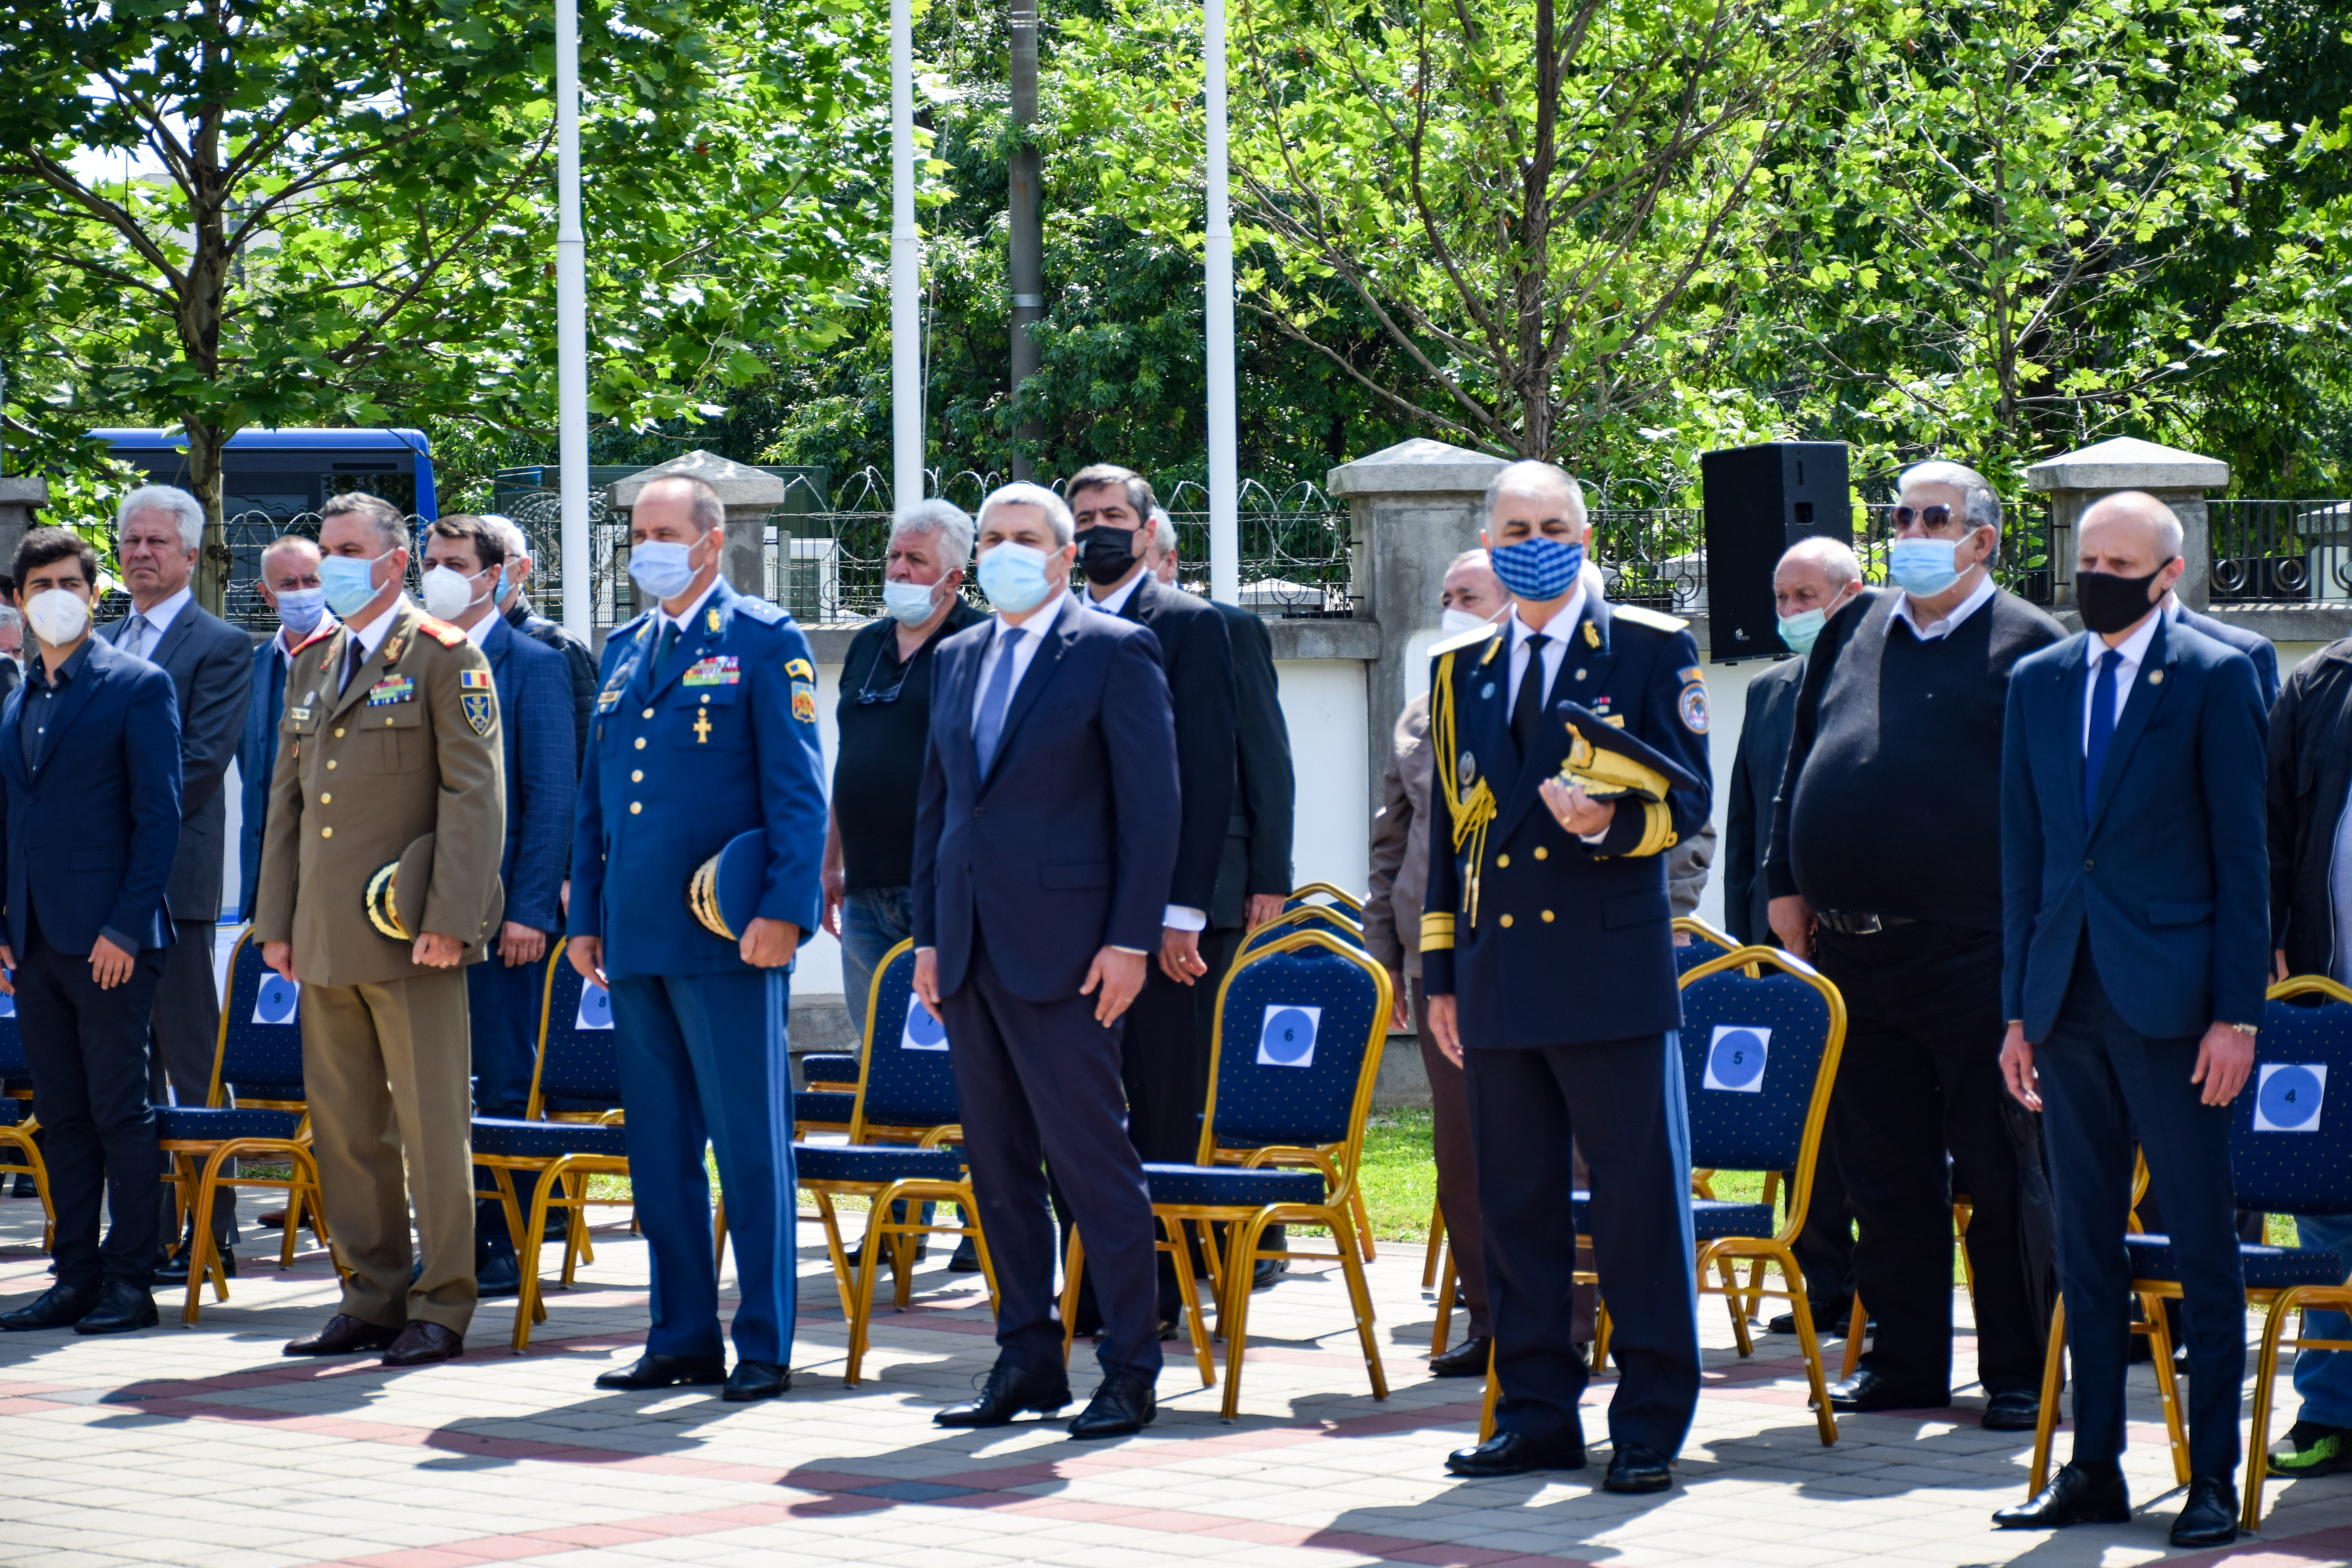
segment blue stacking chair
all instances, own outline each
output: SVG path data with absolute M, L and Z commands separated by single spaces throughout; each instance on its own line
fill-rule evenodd
M 799 1184 L 814 1195 L 849 1331 L 845 1384 L 856 1387 L 868 1342 L 875 1279 L 887 1251 L 894 1271 L 896 1305 L 903 1309 L 911 1298 L 911 1247 L 919 1235 L 971 1235 L 992 1303 L 997 1296 L 992 1264 L 961 1151 L 958 1099 L 947 1032 L 913 996 L 915 950 L 910 941 L 891 949 L 873 975 L 865 1012 L 865 1037 L 845 1143 L 795 1142 L 793 1150 Z M 843 1242 L 834 1200 L 840 1196 L 863 1197 L 869 1205 L 859 1259 L 854 1270 Z M 961 1223 L 940 1224 L 929 1208 L 936 1203 L 955 1204 Z
M 1308 903 L 1286 906 L 1283 914 L 1247 933 L 1236 952 L 1236 961 L 1299 930 L 1320 931 L 1362 952 L 1365 948 L 1359 912 L 1338 907 Z
M 45 1213 L 43 1251 L 54 1245 L 54 1212 L 50 1202 L 46 1165 L 37 1138 L 38 1128 L 33 1112 L 29 1065 L 24 1053 L 14 994 L 0 994 L 0 1183 L 18 1174 L 29 1175 Z
M 277 1187 L 289 1194 L 278 1266 L 292 1266 L 297 1228 L 307 1211 L 315 1236 L 331 1247 L 320 1197 L 304 1085 L 299 987 L 266 967 L 249 927 L 240 933 L 231 954 L 228 992 L 219 1019 L 215 1063 L 205 1107 L 154 1106 L 158 1145 L 174 1160 L 178 1222 L 191 1213 L 209 1215 L 219 1187 Z M 210 1278 L 218 1302 L 229 1294 L 209 1224 L 198 1224 L 194 1231 L 183 1320 L 189 1326 L 198 1322 L 203 1283 Z M 258 1156 L 289 1165 L 285 1177 L 222 1173 L 231 1159 Z
M 1328 882 L 1313 881 L 1293 889 L 1286 898 L 1284 908 L 1286 912 L 1307 907 L 1322 907 L 1336 910 L 1360 926 L 1363 916 L 1363 898 Z M 1315 902 L 1319 899 L 1326 901 L 1320 906 Z
M 2352 1113 L 2331 1092 L 2352 1082 L 2352 991 L 2323 976 L 2297 976 L 2271 986 L 2252 1074 L 2231 1107 L 2230 1162 L 2236 1206 L 2265 1213 L 2330 1215 L 2352 1213 Z M 2332 1250 L 2239 1244 L 2246 1301 L 2265 1315 L 2256 1368 L 2252 1436 L 2242 1522 L 2248 1531 L 2259 1527 L 2271 1404 L 2286 1318 L 2310 1308 L 2352 1308 L 2351 1260 Z M 2176 1478 L 2184 1486 L 2190 1479 L 2187 1434 L 2172 1368 L 2171 1345 L 2161 1302 L 2182 1295 L 2167 1236 L 2143 1233 L 2135 1214 L 2124 1240 L 2131 1259 L 2131 1290 L 2142 1300 L 2142 1321 L 2132 1327 L 2152 1337 L 2158 1393 L 2165 1415 Z M 2064 1337 L 2066 1305 L 2062 1296 L 2053 1311 L 2032 1469 L 2037 1493 L 2046 1482 Z M 2297 1335 L 2287 1341 L 2302 1348 L 2352 1351 L 2352 1342 Z M 2135 1174 L 2134 1205 L 2148 1184 L 2144 1153 Z M 2297 996 L 2322 997 L 2322 1006 L 2299 1005 Z
M 1213 1363 L 1202 1321 L 1185 1226 L 1226 1226 L 1225 1257 L 1209 1253 L 1219 1328 L 1228 1345 L 1223 1415 L 1236 1418 L 1255 1264 L 1262 1258 L 1339 1262 L 1375 1398 L 1388 1392 L 1374 1331 L 1374 1313 L 1358 1248 L 1356 1205 L 1364 1132 L 1388 1027 L 1391 996 L 1388 975 L 1363 951 L 1324 931 L 1300 929 L 1238 960 L 1221 986 L 1202 1133 L 1194 1165 L 1144 1163 L 1152 1207 L 1164 1233 L 1159 1249 L 1171 1251 L 1204 1386 L 1213 1382 Z M 1335 1254 L 1262 1251 L 1261 1236 L 1269 1225 L 1323 1226 L 1336 1243 Z M 1072 1227 L 1062 1305 L 1066 1360 L 1084 1261 L 1083 1237 Z

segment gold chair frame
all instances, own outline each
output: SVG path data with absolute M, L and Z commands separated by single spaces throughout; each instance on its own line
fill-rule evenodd
M 37 1117 L 27 1113 L 16 1124 L 0 1127 L 0 1142 L 15 1147 L 25 1160 L 24 1171 L 30 1174 L 44 1212 L 44 1229 L 41 1248 L 45 1253 L 54 1249 L 55 1216 L 49 1191 L 46 1163 L 35 1137 L 40 1129 Z M 29 1096 L 12 1094 L 8 1098 L 18 1100 L 29 1109 L 32 1102 Z M 19 1173 L 15 1166 L 0 1172 L 0 1178 Z
M 1365 901 L 1363 898 L 1329 882 L 1318 880 L 1306 883 L 1290 890 L 1285 897 L 1285 900 L 1322 897 L 1332 901 L 1327 908 L 1337 908 L 1360 926 Z

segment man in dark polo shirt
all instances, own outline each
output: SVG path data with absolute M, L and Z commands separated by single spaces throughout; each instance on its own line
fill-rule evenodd
M 823 871 L 824 927 L 842 942 L 845 994 L 853 1020 L 862 1029 L 873 974 L 890 948 L 911 934 L 908 899 L 918 793 L 925 762 L 933 648 L 943 638 L 987 617 L 959 594 L 972 551 L 973 525 L 966 512 L 943 500 L 923 500 L 898 515 L 887 550 L 883 615 L 854 637 L 843 665 L 837 710 L 837 754 Z

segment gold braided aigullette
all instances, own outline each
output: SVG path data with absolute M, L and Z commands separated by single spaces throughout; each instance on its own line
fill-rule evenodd
M 1464 886 L 1462 916 L 1475 929 L 1486 827 L 1498 813 L 1498 805 L 1482 768 L 1474 787 L 1465 797 L 1458 781 L 1457 728 L 1452 679 L 1455 654 L 1475 644 L 1476 633 L 1461 644 L 1441 649 L 1432 687 L 1432 730 L 1436 768 L 1451 817 L 1453 847 L 1458 854 L 1467 847 L 1469 869 Z M 1486 652 L 1478 662 L 1483 666 L 1504 643 L 1500 633 L 1488 633 Z M 1453 915 L 1446 913 L 1443 946 L 1451 946 L 1454 933 Z M 1429 918 L 1425 913 L 1423 947 L 1428 947 Z

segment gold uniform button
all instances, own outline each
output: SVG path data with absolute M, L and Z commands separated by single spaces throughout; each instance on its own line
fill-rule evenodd
M 391 726 L 394 723 L 394 720 L 391 716 L 387 716 L 384 721 L 385 726 Z
M 342 727 L 339 727 L 334 730 L 333 733 L 335 738 L 342 738 L 345 732 Z
M 638 802 L 632 802 L 629 808 L 631 815 L 637 815 L 642 813 L 642 804 Z
M 1500 919 L 1501 927 L 1509 928 L 1513 923 L 1513 915 L 1505 912 Z
M 645 719 L 649 720 L 654 717 L 654 710 L 650 707 L 643 710 L 641 717 Z
M 326 826 L 321 828 L 321 835 L 322 838 L 331 838 L 333 834 L 333 830 L 331 826 Z
M 633 782 L 642 782 L 644 775 L 642 770 L 634 770 L 631 776 Z
M 331 804 L 332 797 L 331 793 L 322 793 L 320 798 L 322 805 L 327 804 Z
M 1510 858 L 1507 852 L 1497 856 L 1496 864 L 1498 868 L 1507 868 L 1510 863 Z
M 337 763 L 333 760 L 329 760 L 326 763 L 327 770 L 332 771 L 337 765 Z
M 635 742 L 635 748 L 640 750 L 645 749 L 647 741 L 643 737 L 638 737 Z
M 1539 918 L 1546 923 L 1552 923 L 1555 919 L 1554 912 L 1549 910 L 1543 910 Z
M 1534 857 L 1538 860 L 1548 859 L 1548 847 L 1538 846 L 1534 851 Z

